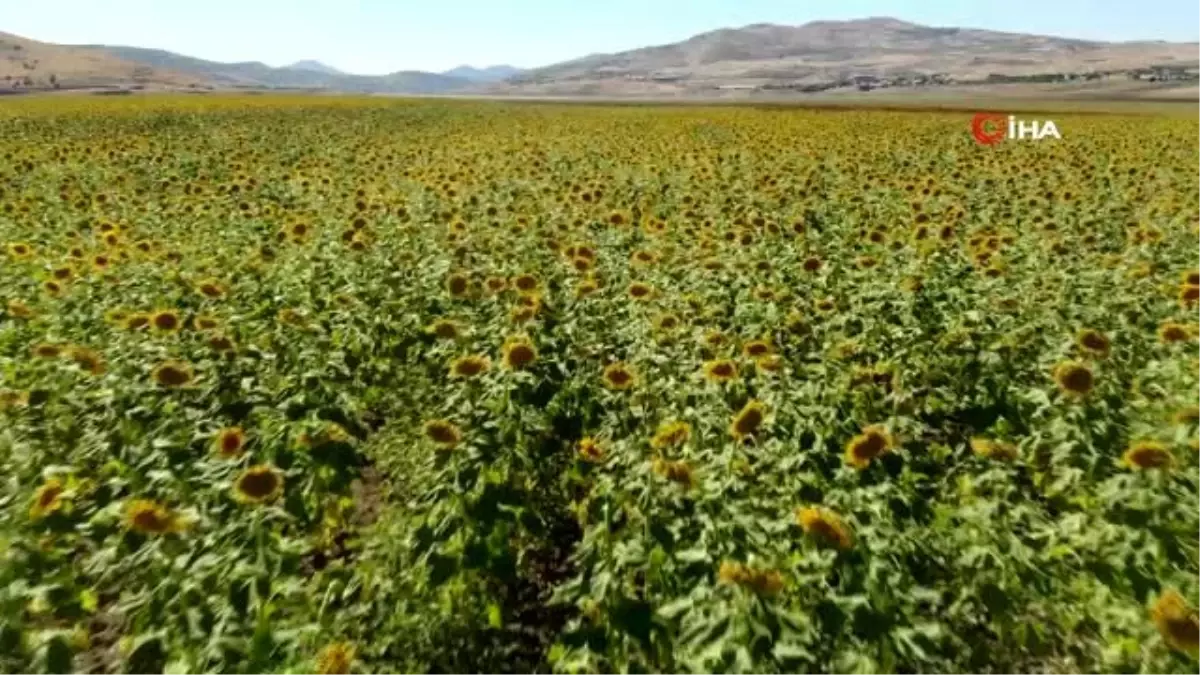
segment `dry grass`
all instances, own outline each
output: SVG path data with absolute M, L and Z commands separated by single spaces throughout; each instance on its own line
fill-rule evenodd
M 40 42 L 5 33 L 0 33 L 0 87 L 9 87 L 13 81 L 22 82 L 27 78 L 37 87 L 50 87 L 52 77 L 64 87 L 141 84 L 183 86 L 199 82 L 198 78 L 177 72 L 147 67 L 106 54 L 102 52 Z

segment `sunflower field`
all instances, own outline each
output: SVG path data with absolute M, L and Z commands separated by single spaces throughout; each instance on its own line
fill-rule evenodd
M 1200 559 L 1198 492 L 1198 125 L 1195 116 L 1056 114 L 1062 140 L 977 145 L 964 112 L 623 106 L 265 96 L 30 97 L 0 104 L 0 671 L 11 672 L 1196 672 Z

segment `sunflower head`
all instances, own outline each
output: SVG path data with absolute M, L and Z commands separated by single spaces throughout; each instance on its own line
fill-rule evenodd
M 143 313 L 138 313 L 134 312 L 127 315 L 123 323 L 124 327 L 128 330 L 139 330 L 145 328 L 150 325 L 150 315 Z
M 602 462 L 604 458 L 604 453 L 603 449 L 595 439 L 591 437 L 586 437 L 578 442 L 577 451 L 581 459 L 587 462 L 597 464 Z
M 534 274 L 524 273 L 513 278 L 513 284 L 521 293 L 528 293 L 536 291 L 539 285 L 538 279 Z
M 506 341 L 503 348 L 503 358 L 505 366 L 512 370 L 521 370 L 527 367 L 535 361 L 537 357 L 536 349 L 526 338 L 514 337 Z
M 738 370 L 736 365 L 732 360 L 724 359 L 718 359 L 710 361 L 704 363 L 703 368 L 704 376 L 709 380 L 715 382 L 727 382 L 738 378 Z
M 687 442 L 691 435 L 691 429 L 690 425 L 682 421 L 672 421 L 661 424 L 651 441 L 651 446 L 656 449 L 660 450 L 681 445 Z
M 1016 446 L 1004 441 L 977 437 L 970 440 L 970 446 L 973 452 L 978 455 L 986 458 L 1001 461 L 1014 461 L 1018 456 L 1018 451 Z
M 743 347 L 743 353 L 747 358 L 754 359 L 768 354 L 772 351 L 769 342 L 762 340 L 754 340 L 746 343 Z
M 66 356 L 80 368 L 84 371 L 93 375 L 99 375 L 105 373 L 105 363 L 101 354 L 94 350 L 82 347 L 72 347 L 66 351 Z
M 478 355 L 467 355 L 459 358 L 453 361 L 450 366 L 450 373 L 452 377 L 461 378 L 471 378 L 479 375 L 487 371 L 490 367 L 490 362 L 486 357 Z
M 749 400 L 732 420 L 729 430 L 730 434 L 739 440 L 754 436 L 758 433 L 765 418 L 766 409 L 764 404 L 756 400 Z
M 1187 342 L 1192 338 L 1192 334 L 1186 325 L 1175 322 L 1165 322 L 1158 327 L 1158 336 L 1161 342 L 1167 344 L 1183 342 Z
M 324 647 L 318 654 L 316 660 L 316 672 L 320 675 L 341 675 L 350 673 L 356 653 L 355 646 L 348 642 L 335 642 Z
M 605 386 L 611 389 L 620 391 L 630 389 L 636 384 L 637 378 L 633 370 L 628 366 L 620 361 L 609 365 L 603 370 L 602 377 Z
M 798 509 L 796 513 L 796 520 L 805 533 L 825 545 L 831 546 L 841 550 L 846 550 L 852 547 L 853 543 L 851 530 L 837 514 L 827 509 L 810 507 Z
M 1094 376 L 1092 370 L 1086 365 L 1080 362 L 1064 362 L 1056 366 L 1054 370 L 1054 378 L 1060 390 L 1071 395 L 1082 396 L 1090 392 L 1094 385 Z
M 32 346 L 30 352 L 35 357 L 45 359 L 55 359 L 60 357 L 63 353 L 65 349 L 64 345 L 53 343 L 42 342 Z
M 150 324 L 154 330 L 165 333 L 170 333 L 177 332 L 182 326 L 182 321 L 178 312 L 171 310 L 159 310 L 150 315 Z
M 470 287 L 469 279 L 466 275 L 459 273 L 455 273 L 448 276 L 445 283 L 446 289 L 450 296 L 456 298 L 462 298 L 468 295 Z
M 632 282 L 627 288 L 627 294 L 632 298 L 636 300 L 641 300 L 649 297 L 652 292 L 652 288 L 647 284 L 640 282 Z
M 152 379 L 161 386 L 169 388 L 181 387 L 190 383 L 194 376 L 192 368 L 189 364 L 179 361 L 166 361 L 157 366 L 152 372 Z
M 7 312 L 16 318 L 25 319 L 31 318 L 34 314 L 32 310 L 27 304 L 20 300 L 16 299 L 11 299 L 6 302 Z
M 241 427 L 227 427 L 217 432 L 213 442 L 214 451 L 221 457 L 230 459 L 238 457 L 242 455 L 244 451 L 246 442 L 246 437 L 244 431 Z
M 653 462 L 653 471 L 660 476 L 685 488 L 689 488 L 694 487 L 696 480 L 695 472 L 687 462 L 682 460 L 676 461 L 672 461 L 659 458 Z
M 57 511 L 63 506 L 63 498 L 66 488 L 62 481 L 57 478 L 50 478 L 37 488 L 33 497 L 29 513 L 31 519 L 37 520 Z
M 784 588 L 784 580 L 781 574 L 776 570 L 755 568 L 740 563 L 729 561 L 723 561 L 718 571 L 718 579 L 721 583 L 746 588 L 760 595 L 767 596 L 775 595 Z
M 241 473 L 234 482 L 234 493 L 239 501 L 252 504 L 264 504 L 275 500 L 283 493 L 284 481 L 282 474 L 276 469 L 269 465 L 262 464 L 248 468 Z
M 1172 421 L 1176 424 L 1190 426 L 1195 426 L 1200 423 L 1200 407 L 1195 406 L 1191 406 L 1179 410 L 1172 415 Z
M 1200 648 L 1200 624 L 1197 613 L 1177 590 L 1170 588 L 1164 590 L 1151 607 L 1150 616 L 1164 640 L 1171 648 L 1195 656 Z
M 755 359 L 756 367 L 761 371 L 771 373 L 775 373 L 781 371 L 784 366 L 784 361 L 778 354 L 766 354 Z
M 198 292 L 205 297 L 214 299 L 224 296 L 226 292 L 226 288 L 222 283 L 215 279 L 208 279 L 201 282 L 197 286 Z
M 127 528 L 144 535 L 158 535 L 183 531 L 183 521 L 167 507 L 155 501 L 147 499 L 136 499 L 129 502 L 126 507 L 124 521 Z
M 443 419 L 438 419 L 425 422 L 423 426 L 423 430 L 426 437 L 441 449 L 449 450 L 457 446 L 462 441 L 462 432 L 455 424 Z
M 429 333 L 440 339 L 455 339 L 459 337 L 461 333 L 461 327 L 457 322 L 447 319 L 440 319 L 433 322 L 427 329 Z
M 1110 352 L 1111 346 L 1109 338 L 1101 332 L 1091 329 L 1083 329 L 1076 335 L 1076 344 L 1082 350 L 1090 354 L 1098 356 L 1106 356 Z
M 1181 305 L 1185 307 L 1190 307 L 1196 304 L 1200 297 L 1200 286 L 1192 284 L 1185 284 L 1180 287 L 1178 294 L 1178 299 Z
M 506 278 L 499 276 L 491 276 L 485 279 L 485 287 L 488 293 L 493 294 L 498 294 L 504 291 L 508 288 L 508 281 Z
M 1160 469 L 1169 469 L 1173 463 L 1173 457 L 1165 444 L 1150 440 L 1142 440 L 1131 445 L 1123 455 L 1123 463 L 1131 469 L 1137 470 Z
M 875 459 L 891 450 L 895 441 L 883 425 L 872 425 L 864 429 L 847 444 L 845 452 L 846 463 L 857 469 L 866 468 Z

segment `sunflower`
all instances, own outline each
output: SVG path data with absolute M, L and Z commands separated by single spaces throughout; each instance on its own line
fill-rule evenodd
M 173 333 L 178 331 L 182 326 L 182 322 L 178 313 L 173 310 L 159 310 L 150 315 L 150 324 L 155 331 L 166 333 Z
M 1192 284 L 1185 284 L 1180 287 L 1178 295 L 1178 300 L 1183 306 L 1188 307 L 1195 304 L 1200 297 L 1200 286 Z
M 429 333 L 441 339 L 456 339 L 461 333 L 461 327 L 459 323 L 448 319 L 438 319 L 427 328 Z
M 652 292 L 652 288 L 647 284 L 640 282 L 632 282 L 627 288 L 627 294 L 632 298 L 636 300 L 640 300 L 648 297 Z
M 486 357 L 477 355 L 467 355 L 459 358 L 452 362 L 450 369 L 451 377 L 468 378 L 474 377 L 487 371 L 490 367 L 490 362 Z
M 781 574 L 775 570 L 752 568 L 743 564 L 729 561 L 725 561 L 721 565 L 718 572 L 718 580 L 725 584 L 741 586 L 749 589 L 760 595 L 769 596 L 777 594 L 784 588 L 784 580 Z
M 507 340 L 502 348 L 504 365 L 512 370 L 520 370 L 525 368 L 536 360 L 537 356 L 536 348 L 526 339 L 521 337 L 512 337 Z
M 245 503 L 261 504 L 273 501 L 279 497 L 283 491 L 284 480 L 282 474 L 276 469 L 270 465 L 262 464 L 245 469 L 235 480 L 234 485 L 235 498 Z
M 445 287 L 450 296 L 456 298 L 463 298 L 468 294 L 470 285 L 469 280 L 464 274 L 456 273 L 448 276 L 445 283 Z
M 1123 462 L 1128 468 L 1136 470 L 1145 469 L 1170 468 L 1173 463 L 1173 457 L 1165 444 L 1150 440 L 1142 440 L 1131 445 L 1123 455 Z
M 170 388 L 185 386 L 192 381 L 194 374 L 190 365 L 184 362 L 171 360 L 161 363 L 152 372 L 152 377 L 159 385 Z
M 37 520 L 43 518 L 59 510 L 63 504 L 63 495 L 66 489 L 62 481 L 56 478 L 49 478 L 35 491 L 29 512 L 30 519 Z
M 576 288 L 576 295 L 581 298 L 593 294 L 599 287 L 598 282 L 594 279 L 588 279 L 582 280 Z
M 156 535 L 179 532 L 184 529 L 184 522 L 169 509 L 156 501 L 145 499 L 133 499 L 126 505 L 124 522 L 127 528 L 139 533 L 149 535 Z
M 514 278 L 513 283 L 518 290 L 523 293 L 528 293 L 536 291 L 539 285 L 537 277 L 533 274 L 525 273 Z
M 727 382 L 737 378 L 738 374 L 738 370 L 736 365 L 733 361 L 726 359 L 719 359 L 706 362 L 703 365 L 704 376 L 709 380 L 715 382 Z
M 102 355 L 98 352 L 94 350 L 82 347 L 72 347 L 65 352 L 67 357 L 83 370 L 94 375 L 99 375 L 105 373 L 105 364 Z
M 1194 426 L 1200 423 L 1200 407 L 1195 406 L 1191 406 L 1180 410 L 1173 414 L 1172 420 L 1175 424 L 1184 425 L 1189 425 Z
M 691 428 L 688 423 L 681 421 L 672 421 L 661 424 L 651 441 L 651 446 L 656 449 L 660 450 L 675 446 L 681 445 L 687 442 L 691 435 Z
M 214 316 L 207 314 L 199 314 L 192 318 L 192 325 L 196 331 L 209 331 L 217 329 L 220 325 L 220 321 Z
M 1174 322 L 1165 322 L 1158 327 L 1158 336 L 1161 342 L 1167 344 L 1181 342 L 1185 342 L 1191 339 L 1191 333 L 1186 325 Z
M 200 294 L 208 298 L 219 298 L 225 295 L 226 289 L 222 283 L 214 279 L 207 279 L 198 284 L 197 289 Z
M 665 314 L 655 318 L 655 325 L 658 330 L 663 331 L 671 331 L 678 327 L 680 323 L 679 317 L 673 314 Z
M 591 463 L 599 463 L 603 461 L 604 457 L 603 449 L 595 439 L 591 437 L 585 437 L 578 442 L 577 451 L 580 457 L 585 461 Z
M 143 313 L 132 313 L 127 316 L 123 322 L 124 327 L 129 330 L 139 330 L 150 325 L 150 315 Z
M 485 281 L 485 287 L 488 292 L 492 294 L 497 294 L 502 292 L 508 288 L 508 281 L 504 277 L 496 276 L 490 276 Z
M 676 461 L 671 461 L 659 458 L 653 462 L 653 471 L 660 476 L 686 488 L 694 487 L 696 481 L 696 477 L 693 469 L 687 462 L 682 460 Z
M 335 642 L 324 647 L 317 655 L 315 672 L 321 675 L 341 675 L 350 673 L 357 649 L 350 642 Z
M 6 304 L 8 312 L 16 318 L 27 319 L 32 317 L 34 313 L 23 301 L 16 299 L 9 299 Z
M 457 446 L 462 440 L 462 434 L 460 429 L 452 423 L 446 420 L 439 419 L 428 421 L 423 425 L 423 430 L 426 437 L 436 445 L 443 449 L 451 449 Z
M 37 358 L 48 359 L 54 359 L 59 357 L 64 353 L 65 345 L 54 343 L 37 343 L 31 349 L 31 354 Z
M 982 457 L 1002 461 L 1010 461 L 1015 460 L 1018 456 L 1018 450 L 1013 444 L 1003 441 L 984 438 L 980 437 L 970 439 L 970 446 L 973 452 Z
M 743 348 L 743 353 L 747 358 L 754 359 L 771 353 L 771 345 L 765 340 L 754 340 L 746 343 Z
M 739 440 L 756 435 L 765 419 L 765 405 L 756 400 L 749 400 L 732 420 L 729 429 L 730 434 Z
M 221 352 L 227 355 L 231 354 L 236 348 L 235 344 L 231 338 L 222 334 L 213 334 L 208 337 L 207 343 L 210 348 L 216 351 Z
M 805 271 L 812 272 L 818 271 L 822 266 L 822 262 L 820 258 L 814 256 L 810 256 L 803 262 L 802 266 Z
M 1176 589 L 1168 588 L 1163 591 L 1151 607 L 1150 616 L 1164 640 L 1171 648 L 1195 656 L 1200 649 L 1200 620 L 1195 610 L 1190 607 L 1185 599 Z
M 29 244 L 24 242 L 16 242 L 7 244 L 7 250 L 12 257 L 19 259 L 28 259 L 33 255 L 34 251 L 33 247 Z
M 1084 395 L 1091 391 L 1094 384 L 1094 375 L 1088 366 L 1079 362 L 1065 362 L 1057 365 L 1054 370 L 1054 378 L 1058 386 L 1063 392 L 1074 395 Z
M 872 425 L 863 429 L 861 433 L 848 442 L 845 449 L 845 462 L 857 469 L 866 468 L 872 460 L 888 452 L 894 446 L 894 439 L 882 425 Z
M 617 362 L 606 366 L 603 372 L 602 376 L 604 383 L 608 388 L 616 390 L 625 390 L 629 389 L 635 385 L 637 380 L 636 373 L 625 364 L 621 362 Z
M 223 458 L 231 459 L 241 456 L 244 452 L 246 441 L 246 436 L 242 428 L 234 426 L 221 429 L 215 436 L 213 442 L 214 451 Z
M 53 280 L 47 280 L 42 283 L 42 290 L 52 297 L 60 297 L 64 291 L 64 286 L 60 282 Z
M 837 514 L 825 508 L 799 508 L 796 513 L 796 520 L 806 534 L 813 537 L 822 543 L 843 550 L 851 549 L 852 543 L 852 535 L 850 529 Z
M 784 366 L 784 362 L 782 358 L 775 354 L 766 354 L 755 359 L 756 367 L 761 371 L 774 373 L 782 370 Z
M 836 302 L 831 298 L 822 298 L 824 299 L 817 300 L 814 305 L 817 311 L 824 314 L 828 314 L 836 309 Z
M 1105 356 L 1109 354 L 1111 348 L 1111 344 L 1109 338 L 1101 332 L 1091 329 L 1083 329 L 1076 335 L 1076 343 L 1079 348 L 1091 354 L 1099 356 Z

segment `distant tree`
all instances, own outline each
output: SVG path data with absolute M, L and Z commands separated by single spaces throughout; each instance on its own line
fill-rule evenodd
M 26 87 L 33 86 L 34 82 L 34 81 L 31 76 L 26 75 L 23 79 L 23 82 Z
M 56 74 L 52 73 L 49 76 L 48 80 L 51 85 L 56 85 L 57 83 L 57 78 Z

